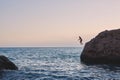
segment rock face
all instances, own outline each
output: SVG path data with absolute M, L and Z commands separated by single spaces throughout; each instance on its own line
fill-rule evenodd
M 17 70 L 18 69 L 17 66 L 6 57 L 2 55 L 0 55 L 0 70 Z
M 120 29 L 115 30 L 107 31 L 107 30 L 100 33 L 94 38 L 90 41 L 86 43 L 82 53 L 81 54 L 81 61 L 85 63 L 96 64 L 120 64 Z

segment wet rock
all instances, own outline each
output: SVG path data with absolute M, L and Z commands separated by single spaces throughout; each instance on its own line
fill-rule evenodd
M 0 70 L 17 70 L 18 69 L 17 66 L 6 57 L 2 55 L 0 55 Z
M 81 61 L 85 63 L 96 64 L 102 64 L 100 63 L 105 64 L 120 64 L 120 29 L 116 29 L 118 30 L 113 30 L 107 31 L 107 30 L 100 33 L 94 38 L 90 41 L 86 43 L 82 53 L 81 54 Z

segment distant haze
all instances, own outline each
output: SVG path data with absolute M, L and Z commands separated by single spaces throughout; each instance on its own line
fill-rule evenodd
M 96 36 L 98 33 L 107 29 L 109 30 L 114 29 L 120 28 L 120 0 L 0 0 L 0 47 L 13 47 L 17 46 L 20 47 L 29 46 L 46 47 L 55 46 L 59 47 L 63 46 L 63 47 L 67 46 L 71 47 L 75 47 L 80 46 L 78 40 L 78 36 L 80 35 L 83 39 L 84 43 L 88 41 L 92 38 Z

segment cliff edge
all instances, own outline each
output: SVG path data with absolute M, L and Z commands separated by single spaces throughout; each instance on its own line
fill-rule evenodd
M 120 64 L 120 29 L 116 29 L 118 30 L 111 30 L 109 31 L 107 30 L 100 33 L 94 38 L 90 41 L 86 43 L 84 48 L 82 52 L 80 58 L 81 56 L 80 60 L 81 58 L 81 62 L 85 63 L 96 64 Z

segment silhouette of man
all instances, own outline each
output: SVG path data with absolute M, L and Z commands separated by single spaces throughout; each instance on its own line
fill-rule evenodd
M 79 39 L 77 40 L 79 40 L 81 45 L 84 43 L 82 43 L 82 39 L 79 35 Z

